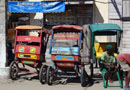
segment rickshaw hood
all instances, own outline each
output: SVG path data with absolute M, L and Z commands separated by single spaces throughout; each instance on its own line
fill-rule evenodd
M 99 31 L 118 31 L 122 32 L 122 29 L 116 24 L 91 24 L 90 26 L 91 32 L 94 32 L 92 33 Z

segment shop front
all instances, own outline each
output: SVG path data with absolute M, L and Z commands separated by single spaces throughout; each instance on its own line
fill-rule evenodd
M 68 0 L 68 1 L 65 2 L 66 6 L 65 12 L 59 13 L 45 13 L 44 16 L 43 20 L 44 22 L 44 26 L 48 28 L 50 28 L 55 25 L 64 24 L 80 25 L 81 26 L 85 24 L 89 24 L 93 23 L 93 2 L 94 1 L 90 2 L 87 0 L 85 1 L 88 3 L 79 3 L 83 0 L 81 0 L 74 2 Z
M 34 18 L 35 20 L 35 17 L 31 18 L 31 17 L 33 14 L 44 13 L 55 13 L 64 12 L 65 10 L 65 2 L 62 1 L 58 2 L 48 2 L 50 1 L 42 2 L 35 2 L 19 1 L 12 1 L 8 2 L 8 37 L 7 41 L 12 41 L 14 38 L 14 28 L 19 25 L 27 25 L 32 23 L 32 20 L 35 26 L 36 25 L 38 24 L 34 21 L 33 20 Z M 41 22 L 40 26 L 44 25 Z M 39 16 L 38 14 L 38 18 L 40 18 Z

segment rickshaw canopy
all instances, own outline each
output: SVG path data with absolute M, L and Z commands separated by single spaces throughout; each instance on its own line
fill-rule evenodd
M 18 26 L 17 25 L 16 30 L 39 30 L 43 29 L 43 28 L 39 26 L 29 25 L 21 25 L 23 26 Z
M 56 31 L 64 31 L 68 30 L 73 31 L 75 30 L 80 31 L 84 29 L 80 26 L 74 25 L 56 25 L 58 26 L 53 26 L 52 29 Z
M 42 32 L 46 32 L 44 33 L 51 35 L 51 31 L 47 29 L 43 28 L 40 26 L 28 25 L 20 25 L 22 26 L 18 26 L 14 29 L 19 30 L 42 30 Z
M 108 24 L 104 23 L 106 24 L 101 23 L 103 24 L 92 24 L 84 26 L 84 35 L 87 39 L 88 37 L 91 38 L 90 41 L 91 44 L 90 47 L 94 47 L 95 39 L 96 36 L 111 36 L 116 35 L 116 42 L 118 47 L 120 44 L 121 34 L 123 31 L 117 24 L 113 24 L 107 23 Z M 86 34 L 87 31 L 87 36 L 85 36 Z
M 107 32 L 112 31 L 118 31 L 122 32 L 122 29 L 116 24 L 91 24 L 90 27 L 92 33 L 96 32 L 105 31 L 109 31 Z

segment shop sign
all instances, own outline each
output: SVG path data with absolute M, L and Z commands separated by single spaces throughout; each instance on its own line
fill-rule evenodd
M 22 2 L 18 1 L 12 1 L 8 2 L 8 12 L 17 13 L 39 13 L 37 12 L 47 13 L 60 12 L 64 12 L 65 10 L 65 2 L 64 1 L 54 2 L 48 2 L 50 1 L 46 2 L 30 2 L 22 1 L 24 2 L 20 1 Z

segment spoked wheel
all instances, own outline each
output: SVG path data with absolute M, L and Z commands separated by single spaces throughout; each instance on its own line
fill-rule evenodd
M 52 85 L 53 84 L 55 71 L 54 70 L 50 65 L 47 69 L 47 72 L 46 77 L 47 83 L 48 85 Z
M 16 80 L 18 75 L 18 66 L 16 62 L 14 60 L 10 65 L 9 75 L 12 80 Z
M 86 77 L 85 73 L 85 69 L 82 65 L 81 70 L 81 77 L 80 75 L 81 86 L 84 87 L 86 86 Z
M 39 79 L 41 83 L 41 84 L 45 84 L 46 80 L 46 68 L 48 68 L 44 65 L 42 65 L 42 66 L 39 73 Z

